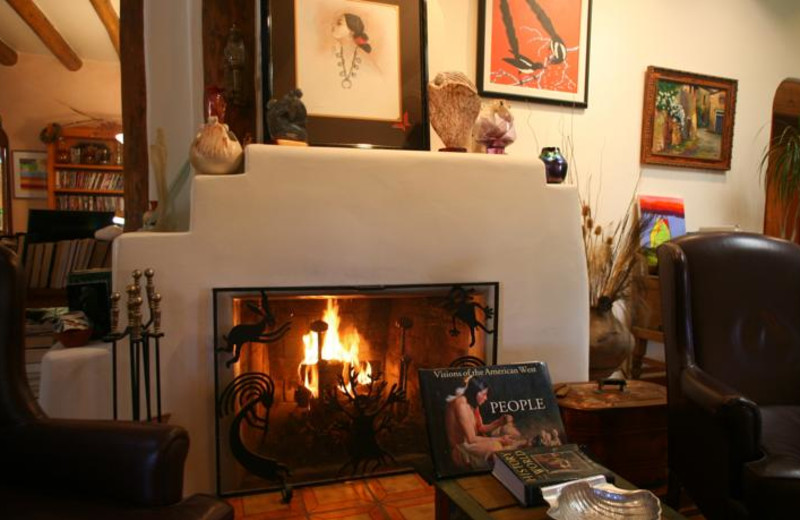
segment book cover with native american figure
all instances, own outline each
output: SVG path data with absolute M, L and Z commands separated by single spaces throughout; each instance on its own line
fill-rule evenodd
M 564 428 L 546 364 L 542 362 L 490 366 L 418 370 L 432 457 L 437 478 L 490 471 L 492 468 L 496 452 L 538 446 L 558 446 L 565 442 Z

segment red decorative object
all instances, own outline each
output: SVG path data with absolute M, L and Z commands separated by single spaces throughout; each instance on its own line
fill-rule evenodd
M 64 347 L 69 348 L 84 346 L 88 343 L 92 333 L 92 329 L 74 329 L 62 332 L 56 334 L 56 338 Z
M 224 95 L 224 91 L 222 88 L 215 86 L 210 86 L 206 88 L 206 120 L 213 116 L 217 117 L 218 121 L 224 125 L 227 105 Z

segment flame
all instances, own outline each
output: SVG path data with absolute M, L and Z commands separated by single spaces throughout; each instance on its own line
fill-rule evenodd
M 349 327 L 344 331 L 340 333 L 341 323 L 338 304 L 334 299 L 328 299 L 326 308 L 322 318 L 328 325 L 321 350 L 321 358 L 326 361 L 337 361 L 343 363 L 343 376 L 346 383 L 349 379 L 349 367 L 356 367 L 358 384 L 368 384 L 371 380 L 372 368 L 369 362 L 360 362 L 359 357 L 359 351 L 362 343 L 367 344 L 355 327 Z M 301 382 L 315 397 L 319 397 L 319 380 L 318 367 L 320 352 L 317 333 L 309 332 L 303 336 L 304 350 L 304 358 L 298 367 L 298 375 Z

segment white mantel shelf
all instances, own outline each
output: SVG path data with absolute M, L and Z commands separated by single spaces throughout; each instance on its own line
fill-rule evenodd
M 154 268 L 156 285 L 163 299 L 162 385 L 164 408 L 173 412 L 172 421 L 187 428 L 192 438 L 184 492 L 214 492 L 215 464 L 212 288 L 218 287 L 283 287 L 412 284 L 498 281 L 500 285 L 498 362 L 547 361 L 553 381 L 582 381 L 588 377 L 588 289 L 581 233 L 579 197 L 575 186 L 546 184 L 542 162 L 510 156 L 379 150 L 283 147 L 252 144 L 246 148 L 245 174 L 225 176 L 198 176 L 194 179 L 190 231 L 182 233 L 127 232 L 114 242 L 114 283 L 117 290 L 127 285 L 132 269 Z M 119 374 L 121 417 L 130 417 L 126 359 L 121 358 Z

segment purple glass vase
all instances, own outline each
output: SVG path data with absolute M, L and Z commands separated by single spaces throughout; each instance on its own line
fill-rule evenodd
M 568 163 L 561 153 L 558 147 L 544 147 L 541 152 L 539 158 L 544 162 L 545 168 L 547 183 L 562 183 L 566 178 L 568 167 Z

